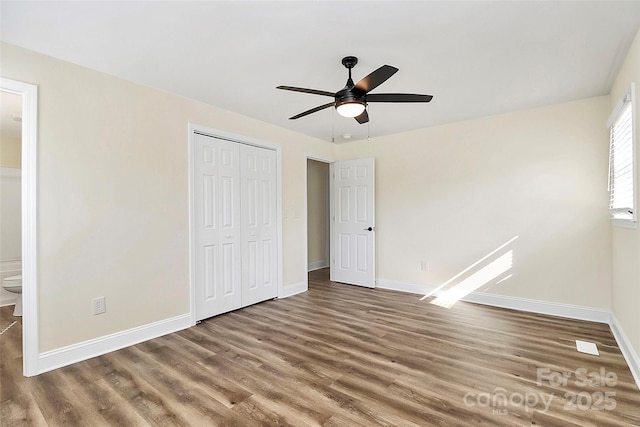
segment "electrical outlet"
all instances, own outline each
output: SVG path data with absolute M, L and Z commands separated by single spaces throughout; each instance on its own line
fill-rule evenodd
M 105 297 L 97 297 L 99 298 L 94 298 L 92 301 L 93 315 L 95 315 L 102 314 L 106 312 L 106 308 Z

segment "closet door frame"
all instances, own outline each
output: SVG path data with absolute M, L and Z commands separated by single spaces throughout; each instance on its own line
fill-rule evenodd
M 282 160 L 281 147 L 273 143 L 191 123 L 188 124 L 188 154 L 189 166 L 188 170 L 189 190 L 189 275 L 191 324 L 196 325 L 196 292 L 195 273 L 196 269 L 195 260 L 195 243 L 194 202 L 195 198 L 194 177 L 194 161 L 195 157 L 194 142 L 194 135 L 199 134 L 241 144 L 273 150 L 276 154 L 276 220 L 277 252 L 277 296 L 281 298 L 283 294 L 282 283 L 282 264 L 283 260 L 282 253 Z

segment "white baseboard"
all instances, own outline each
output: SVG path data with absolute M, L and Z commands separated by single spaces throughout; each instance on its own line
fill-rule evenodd
M 171 333 L 187 328 L 192 326 L 192 317 L 189 313 L 105 336 L 42 353 L 38 357 L 37 375 L 39 374 L 95 357 Z M 283 298 L 307 291 L 309 284 L 305 281 L 283 288 L 283 294 L 278 297 Z
M 168 319 L 50 351 L 41 353 L 38 358 L 38 374 L 42 373 L 101 355 L 192 326 L 190 313 Z M 463 299 L 463 301 L 542 314 L 609 324 L 613 334 L 640 390 L 640 359 L 615 316 L 608 310 L 514 297 L 482 293 L 472 293 Z M 423 295 L 433 290 L 434 286 L 407 283 L 378 278 L 376 287 L 380 288 Z M 308 290 L 308 283 L 305 281 L 285 287 L 279 298 L 286 298 Z
M 402 282 L 386 279 L 377 279 L 376 283 L 376 287 L 379 288 L 410 293 L 425 295 L 435 289 L 435 286 L 417 284 Z
M 322 260 L 318 261 L 310 262 L 308 264 L 308 272 L 313 271 L 320 269 L 329 267 L 327 260 Z
M 608 324 L 610 317 L 610 311 L 603 309 L 558 303 L 480 292 L 474 292 L 463 298 L 462 301 L 535 313 L 581 320 L 585 320 Z M 387 289 L 424 295 L 434 290 L 435 286 L 416 284 L 401 282 L 385 279 L 378 279 L 377 283 L 377 287 Z
M 579 320 L 585 320 L 595 322 L 608 324 L 610 317 L 610 311 L 603 309 L 559 303 L 493 294 L 479 292 L 475 292 L 466 296 L 463 301 L 498 307 L 512 309 L 516 310 Z
M 301 293 L 308 291 L 308 281 L 299 282 L 299 283 L 283 287 L 281 295 L 278 296 L 278 298 L 284 298 L 292 296 Z
M 614 314 L 611 312 L 610 319 L 610 326 L 613 334 L 634 378 L 637 386 L 640 390 L 640 358 L 634 349 L 632 345 Z
M 541 314 L 608 324 L 629 367 L 639 389 L 640 389 L 640 360 L 631 343 L 625 335 L 621 326 L 613 314 L 608 310 L 596 308 L 551 302 L 479 292 L 475 292 L 466 296 L 462 301 Z M 380 288 L 423 295 L 432 291 L 436 287 L 428 285 L 423 285 L 401 282 L 385 279 L 377 279 L 377 287 Z
M 38 357 L 38 366 L 37 373 L 39 374 L 98 356 L 148 340 L 193 326 L 190 313 L 182 315 L 160 321 L 112 334 L 42 353 Z

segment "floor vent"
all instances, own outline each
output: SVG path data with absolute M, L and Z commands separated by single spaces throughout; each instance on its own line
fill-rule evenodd
M 586 353 L 589 354 L 599 356 L 599 353 L 596 344 L 591 342 L 576 340 L 576 347 L 578 352 Z

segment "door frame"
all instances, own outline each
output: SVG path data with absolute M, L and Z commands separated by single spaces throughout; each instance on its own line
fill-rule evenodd
M 189 278 L 190 300 L 190 313 L 192 326 L 197 323 L 196 316 L 195 267 L 195 228 L 193 203 L 195 199 L 194 174 L 194 133 L 200 134 L 228 141 L 272 150 L 276 151 L 276 218 L 277 254 L 278 258 L 277 265 L 277 294 L 278 298 L 284 295 L 283 288 L 283 255 L 282 244 L 283 240 L 282 231 L 282 153 L 281 146 L 273 143 L 196 124 L 188 123 L 188 172 L 189 204 L 188 208 L 189 214 Z
M 305 226 L 304 245 L 305 249 L 304 260 L 304 268 L 307 273 L 305 281 L 306 286 L 304 291 L 308 290 L 308 253 L 309 249 L 308 234 L 309 225 L 308 222 L 308 164 L 308 160 L 312 160 L 332 165 L 336 160 L 330 157 L 317 155 L 312 153 L 304 152 L 304 159 L 305 168 L 304 181 L 305 218 L 304 216 Z M 329 229 L 331 222 L 331 193 L 330 195 L 331 187 L 330 181 L 331 171 L 329 173 L 329 187 L 327 191 L 328 224 L 327 231 L 329 238 L 327 242 L 327 260 L 330 268 L 331 258 L 331 253 L 330 242 L 331 234 Z
M 39 358 L 38 300 L 37 221 L 37 134 L 38 86 L 2 77 L 0 77 L 0 91 L 16 94 L 22 96 L 22 106 L 21 177 L 22 261 L 22 291 L 23 305 L 22 328 L 23 374 L 26 378 L 39 374 L 38 362 Z

